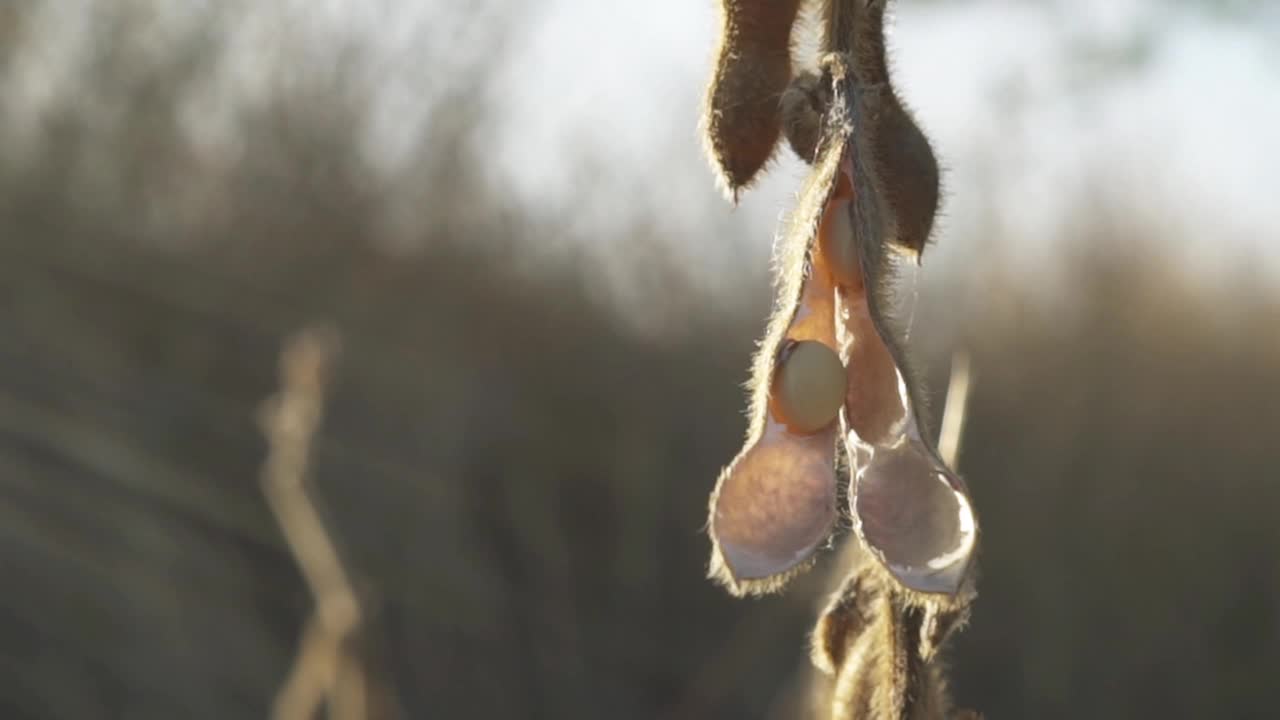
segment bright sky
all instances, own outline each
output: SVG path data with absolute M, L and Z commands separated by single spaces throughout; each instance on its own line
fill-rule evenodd
M 1219 21 L 1148 0 L 1066 0 L 1033 4 L 984 0 L 939 5 L 901 1 L 892 35 L 899 86 L 950 169 L 939 256 L 946 256 L 948 235 L 961 235 L 995 212 L 1027 260 L 1034 262 L 1056 227 L 1085 209 L 1076 206 L 1082 188 L 1168 226 L 1186 257 L 1228 270 L 1262 261 L 1280 279 L 1280 182 L 1273 164 L 1280 155 L 1280 8 L 1256 10 L 1252 23 Z M 709 204 L 711 177 L 703 162 L 695 130 L 697 107 L 717 20 L 712 0 L 652 0 L 646 3 L 552 0 L 552 7 L 516 46 L 504 90 L 509 96 L 507 116 L 520 122 L 500 134 L 496 156 L 525 196 L 556 204 L 575 192 L 575 169 L 563 162 L 567 148 L 587 148 L 609 159 L 618 188 L 630 188 L 628 202 L 663 208 L 672 225 L 705 226 L 707 213 L 729 213 L 728 206 Z M 750 238 L 710 238 L 694 254 L 710 262 L 748 246 L 764 257 L 775 220 L 787 207 L 801 169 L 789 159 L 740 209 L 761 232 Z M 1111 56 L 1147 58 L 1118 77 L 1100 80 L 1096 67 Z M 1017 112 L 1000 103 L 1001 98 L 1018 104 Z
M 996 220 L 1023 261 L 1042 260 L 1058 227 L 1097 207 L 1083 204 L 1083 190 L 1168 232 L 1172 249 L 1207 269 L 1264 268 L 1280 287 L 1280 181 L 1274 168 L 1280 148 L 1280 2 L 1237 2 L 1254 8 L 1246 21 L 1215 19 L 1182 4 L 1156 0 L 976 0 L 942 3 L 901 0 L 892 33 L 897 84 L 949 169 L 935 263 L 946 266 L 950 255 L 968 252 Z M 620 219 L 661 217 L 651 253 L 678 253 L 695 265 L 762 261 L 804 169 L 786 153 L 769 178 L 734 211 L 716 197 L 696 132 L 697 112 L 717 23 L 714 0 L 653 0 L 627 3 L 596 0 L 529 0 L 515 11 L 522 30 L 503 49 L 505 70 L 495 91 L 500 112 L 488 119 L 493 175 L 520 199 L 566 217 L 565 241 L 608 259 Z M 236 28 L 233 81 L 243 92 L 271 92 L 261 79 L 264 58 L 300 67 L 329 55 L 329 33 L 368 32 L 393 70 L 376 77 L 387 89 L 374 111 L 374 153 L 393 164 L 431 106 L 423 88 L 446 74 L 436 59 L 489 51 L 475 40 L 477 22 L 458 21 L 457 6 L 422 0 L 278 0 L 260 5 Z M 28 110 L 27 131 L 38 125 L 39 108 L 61 82 L 77 75 L 74 43 L 50 41 L 95 32 L 87 9 L 104 0 L 68 0 L 46 6 L 23 73 L 0 100 Z M 188 113 L 197 132 L 234 142 L 235 129 L 214 95 Z M 297 57 L 281 43 L 281 24 L 314 30 L 320 39 L 314 57 Z M 160 2 L 152 18 L 156 25 L 200 21 L 189 7 Z M 27 147 L 22 122 L 3 128 L 11 151 Z M 1104 78 L 1098 70 L 1115 58 L 1140 59 L 1120 74 Z M 704 241 L 688 242 L 689 233 L 710 234 Z

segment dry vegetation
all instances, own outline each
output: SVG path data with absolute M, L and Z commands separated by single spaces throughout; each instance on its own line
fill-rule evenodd
M 692 305 L 681 334 L 639 337 L 593 293 L 588 271 L 569 263 L 529 272 L 521 249 L 558 234 L 557 221 L 515 206 L 486 183 L 472 120 L 487 112 L 480 94 L 458 91 L 419 144 L 413 176 L 381 182 L 367 170 L 356 134 L 363 89 L 338 71 L 281 88 L 245 115 L 234 163 L 197 153 L 174 120 L 219 46 L 219 25 L 172 45 L 170 62 L 147 61 L 133 2 L 107 12 L 91 76 L 45 111 L 33 141 L 0 149 L 0 559 L 7 576 L 0 602 L 0 716 L 7 718 L 263 718 L 291 666 L 313 600 L 257 483 L 267 447 L 254 418 L 276 387 L 279 346 L 299 327 L 319 317 L 340 330 L 344 348 L 310 458 L 314 492 L 364 603 L 359 655 L 385 685 L 389 717 L 788 718 L 807 691 L 806 645 L 821 569 L 770 602 L 737 602 L 705 581 L 704 508 L 710 480 L 740 442 L 740 387 L 768 291 L 760 278 L 738 304 Z M 1062 227 L 1064 297 L 990 259 L 923 287 L 916 332 L 931 388 L 944 388 L 949 349 L 967 347 L 976 373 L 961 463 L 984 521 L 982 599 L 952 652 L 954 696 L 992 718 L 1265 717 L 1280 701 L 1279 473 L 1280 304 L 1274 286 L 1241 281 L 1227 294 L 1207 290 L 1163 261 L 1153 223 L 1083 197 L 1077 223 Z M 418 198 L 413 253 L 392 255 L 381 241 L 388 199 Z M 21 3 L 0 8 L 0 74 L 12 71 L 9 34 L 21 35 Z M 450 90 L 483 87 L 491 66 L 457 67 Z M 648 227 L 618 228 L 617 247 L 644 247 Z M 667 272 L 638 258 L 636 272 Z M 107 120 L 98 97 L 115 97 Z

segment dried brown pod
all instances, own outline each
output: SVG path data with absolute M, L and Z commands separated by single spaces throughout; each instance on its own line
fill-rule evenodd
M 855 570 L 847 575 L 838 590 L 833 593 L 822 612 L 812 634 L 811 659 L 815 667 L 828 675 L 835 675 L 850 657 L 851 646 L 871 625 L 875 618 L 874 610 L 883 589 L 874 576 L 858 571 L 855 557 Z M 850 556 L 850 552 L 843 552 L 843 556 Z
M 751 395 L 750 422 L 744 448 L 722 473 L 710 501 L 709 529 L 713 544 L 710 575 L 736 594 L 769 592 L 806 567 L 818 547 L 828 540 L 836 519 L 836 423 L 809 435 L 792 433 L 771 410 L 770 395 L 781 350 L 787 342 L 816 341 L 836 350 L 835 287 L 822 255 L 813 251 L 835 188 L 841 152 L 837 149 L 817 164 L 804 189 L 786 235 L 780 241 L 776 260 L 778 283 L 776 307 L 755 360 L 750 387 Z
M 836 566 L 846 569 L 842 583 L 829 599 L 812 634 L 812 662 L 828 680 L 815 679 L 816 707 L 829 709 L 832 719 L 901 720 L 940 720 L 956 716 L 936 651 L 951 631 L 967 620 L 969 606 L 973 596 L 971 583 L 952 597 L 923 597 L 904 591 L 877 562 L 855 545 L 845 547 Z
M 891 81 L 883 28 L 888 0 L 868 0 L 864 14 L 859 20 L 853 57 L 855 82 L 867 90 L 877 89 L 880 106 L 862 117 L 886 206 L 893 219 L 893 232 L 888 241 L 919 258 L 930 237 L 939 202 L 940 183 L 937 159 L 928 139 L 900 98 Z
M 736 204 L 738 196 L 773 156 L 781 131 L 780 101 L 792 78 L 791 34 L 802 0 L 720 0 L 721 28 L 713 73 L 706 91 L 700 125 L 708 155 L 720 186 L 730 200 Z
M 930 238 L 939 202 L 939 170 L 936 158 L 926 136 L 891 90 L 885 112 L 871 122 L 875 125 L 875 156 L 886 202 L 892 211 L 897 230 L 890 240 L 899 248 L 919 258 Z

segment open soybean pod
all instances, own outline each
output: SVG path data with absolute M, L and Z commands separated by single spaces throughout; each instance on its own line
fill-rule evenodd
M 833 197 L 849 191 L 847 183 L 840 187 L 839 165 L 844 154 L 843 141 L 838 138 L 819 158 L 802 192 L 788 231 L 777 247 L 778 285 L 776 308 L 755 361 L 751 383 L 750 423 L 745 446 L 723 472 L 711 497 L 709 527 L 713 543 L 711 575 L 737 594 L 765 592 L 775 589 L 808 564 L 818 547 L 829 539 L 837 516 L 835 462 L 839 413 L 846 390 L 843 378 L 831 379 L 830 372 L 843 373 L 837 351 L 834 281 L 822 253 L 815 250 L 821 233 L 828 230 L 833 217 L 827 210 Z M 791 382 L 785 376 L 792 371 L 808 375 Z M 801 363 L 796 351 L 807 352 L 811 357 Z
M 850 377 L 842 424 L 847 451 L 857 464 L 849 498 L 856 533 L 900 585 L 915 592 L 953 594 L 960 590 L 969 573 L 979 528 L 965 483 L 941 458 L 919 419 L 924 395 L 907 359 L 901 334 L 887 315 L 893 289 L 893 259 L 887 250 L 894 230 L 900 222 L 877 173 L 876 137 L 858 129 L 875 126 L 866 120 L 878 116 L 893 99 L 888 85 L 861 86 L 845 61 L 836 56 L 829 64 L 835 105 L 842 106 L 846 126 L 852 130 L 841 166 L 853 189 L 853 198 L 847 205 L 851 238 L 862 274 L 861 288 L 842 285 L 837 293 L 840 346 Z

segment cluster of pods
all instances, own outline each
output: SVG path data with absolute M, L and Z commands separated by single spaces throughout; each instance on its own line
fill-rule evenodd
M 844 458 L 849 468 L 848 516 L 858 538 L 903 589 L 922 594 L 958 593 L 969 571 L 979 529 L 965 484 L 941 457 L 921 418 L 923 394 L 905 356 L 901 331 L 891 321 L 894 262 L 903 255 L 919 258 L 933 221 L 938 195 L 937 165 L 927 141 L 890 86 L 883 55 L 882 17 L 854 16 L 848 19 L 831 18 L 829 34 L 837 34 L 845 21 L 847 38 L 822 57 L 818 74 L 789 80 L 778 121 L 795 151 L 813 166 L 777 251 L 778 278 L 775 310 L 754 365 L 749 432 L 744 447 L 722 473 L 711 498 L 709 529 L 713 540 L 712 575 L 737 594 L 773 590 L 806 566 L 830 539 L 840 518 L 838 472 Z M 733 137 L 710 137 L 713 163 L 736 195 L 744 176 Z M 710 88 L 709 129 L 732 127 L 737 120 L 715 110 L 715 94 L 725 83 Z M 861 31 L 864 47 L 855 49 Z

